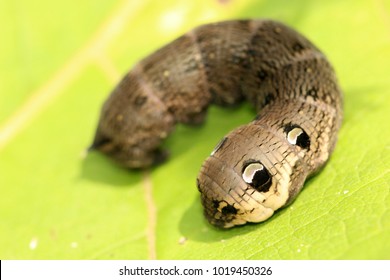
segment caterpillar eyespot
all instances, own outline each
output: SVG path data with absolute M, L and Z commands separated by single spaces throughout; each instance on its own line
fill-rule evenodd
M 309 148 L 310 144 L 310 138 L 304 130 L 298 126 L 294 125 L 289 125 L 285 127 L 285 130 L 288 142 L 293 145 L 296 145 L 302 148 L 307 149 Z
M 176 123 L 197 124 L 203 122 L 210 104 L 225 105 L 237 104 L 246 98 L 253 105 L 258 113 L 253 121 L 234 130 L 222 139 L 202 165 L 197 181 L 206 218 L 214 225 L 225 228 L 252 222 L 261 222 L 271 217 L 276 210 L 291 203 L 301 190 L 307 177 L 319 170 L 327 161 L 336 144 L 338 131 L 342 121 L 342 94 L 332 67 L 322 52 L 301 34 L 281 23 L 270 20 L 233 20 L 199 26 L 158 50 L 138 63 L 120 82 L 102 107 L 100 121 L 91 147 L 104 153 L 128 168 L 144 168 L 164 161 L 168 154 L 160 148 L 161 141 L 169 135 Z
M 267 192 L 269 189 L 272 183 L 272 181 L 271 177 L 268 172 L 263 165 L 259 162 L 254 161 L 247 164 L 245 164 L 242 174 L 243 180 L 248 184 L 256 189 L 257 191 L 262 192 Z

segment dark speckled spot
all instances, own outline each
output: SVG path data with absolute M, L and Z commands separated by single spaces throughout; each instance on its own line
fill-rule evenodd
M 299 52 L 303 50 L 304 48 L 302 44 L 298 42 L 297 42 L 293 45 L 293 49 L 295 52 Z
M 237 214 L 237 209 L 231 205 L 228 205 L 222 208 L 222 214 L 226 215 L 229 214 L 233 214 L 233 215 Z
M 134 104 L 139 107 L 143 106 L 146 102 L 147 101 L 147 97 L 145 96 L 139 96 L 137 97 L 136 98 Z

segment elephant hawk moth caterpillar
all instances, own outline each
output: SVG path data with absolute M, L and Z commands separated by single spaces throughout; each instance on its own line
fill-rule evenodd
M 144 168 L 164 161 L 168 154 L 160 148 L 161 141 L 167 137 L 177 123 L 198 124 L 203 122 L 210 104 L 225 106 L 236 104 L 246 99 L 255 107 L 257 114 L 253 121 L 237 128 L 225 136 L 202 165 L 197 181 L 206 218 L 215 226 L 227 228 L 250 222 L 254 223 L 266 220 L 278 209 L 291 203 L 302 188 L 307 177 L 319 170 L 327 161 L 335 146 L 342 119 L 342 95 L 333 68 L 323 53 L 306 38 L 294 30 L 279 22 L 271 20 L 232 20 L 199 26 L 173 41 L 142 60 L 121 80 L 104 104 L 92 147 L 106 154 L 124 166 L 130 168 Z

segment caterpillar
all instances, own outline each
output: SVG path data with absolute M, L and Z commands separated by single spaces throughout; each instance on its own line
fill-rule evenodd
M 275 211 L 291 203 L 301 190 L 306 179 L 321 169 L 327 161 L 335 146 L 342 119 L 342 93 L 332 66 L 323 53 L 305 37 L 282 23 L 272 20 L 232 20 L 198 26 L 142 60 L 121 80 L 104 104 L 92 146 L 128 168 L 143 168 L 163 162 L 168 154 L 159 146 L 173 129 L 176 123 L 199 124 L 203 122 L 210 104 L 225 106 L 234 105 L 246 99 L 254 106 L 257 114 L 252 122 L 234 129 L 221 140 L 201 167 L 197 181 L 205 216 L 211 224 L 223 228 L 264 221 L 273 215 Z

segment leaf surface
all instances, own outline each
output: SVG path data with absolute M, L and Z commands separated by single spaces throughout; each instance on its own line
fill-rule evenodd
M 177 0 L 163 1 L 101 1 L 98 6 L 88 2 L 12 1 L 0 1 L 0 26 L 3 42 L 0 46 L 0 185 L 0 259 L 352 259 L 390 259 L 390 111 L 390 1 L 282 1 L 196 1 L 189 3 Z M 227 109 L 211 107 L 206 124 L 198 127 L 179 126 L 164 144 L 171 152 L 170 160 L 157 168 L 141 172 L 124 170 L 99 153 L 85 153 L 94 133 L 101 105 L 121 76 L 140 59 L 181 34 L 202 23 L 235 18 L 274 18 L 289 24 L 307 36 L 326 53 L 334 66 L 344 92 L 344 120 L 336 149 L 326 167 L 316 176 L 308 181 L 295 202 L 264 223 L 224 230 L 213 228 L 204 219 L 195 180 L 201 164 L 219 140 L 232 129 L 251 120 L 255 114 L 249 104 Z

